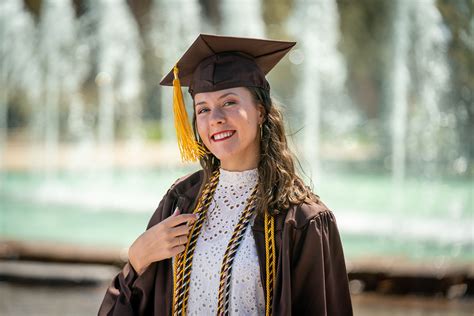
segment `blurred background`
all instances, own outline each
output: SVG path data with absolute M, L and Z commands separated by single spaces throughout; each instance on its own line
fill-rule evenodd
M 284 111 L 290 143 L 299 160 L 304 179 L 336 215 L 344 246 L 356 315 L 473 315 L 474 305 L 474 148 L 473 144 L 474 126 L 474 6 L 472 0 L 239 0 L 1 0 L 0 5 L 0 315 L 95 315 L 108 283 L 127 259 L 127 247 L 141 234 L 164 193 L 177 178 L 200 168 L 198 164 L 181 164 L 175 140 L 172 118 L 172 89 L 160 87 L 158 83 L 200 33 L 273 38 L 298 41 L 297 45 L 268 76 L 274 97 Z

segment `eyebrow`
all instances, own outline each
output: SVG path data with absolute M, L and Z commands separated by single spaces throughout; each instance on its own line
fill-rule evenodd
M 235 93 L 233 92 L 229 92 L 227 93 L 226 93 L 218 97 L 218 100 L 222 99 L 230 95 L 239 96 Z M 206 104 L 208 102 L 202 101 L 200 102 L 195 104 L 195 106 Z

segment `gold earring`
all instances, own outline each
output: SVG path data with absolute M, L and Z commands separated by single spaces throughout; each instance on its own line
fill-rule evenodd
M 264 139 L 263 138 L 263 124 L 264 123 L 260 124 L 260 140 Z

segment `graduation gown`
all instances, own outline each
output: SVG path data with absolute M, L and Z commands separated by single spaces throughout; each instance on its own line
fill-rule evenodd
M 334 214 L 321 202 L 312 202 L 290 207 L 276 216 L 275 223 L 276 273 L 273 302 L 273 315 L 291 315 L 340 316 L 352 315 L 352 307 L 342 246 Z M 129 262 L 113 280 L 107 290 L 97 315 L 110 316 L 152 315 L 157 316 L 171 315 L 172 305 L 173 277 L 172 259 L 166 259 L 152 264 L 139 276 Z M 184 213 L 189 213 L 193 211 L 198 199 L 199 189 L 203 180 L 203 171 L 201 170 L 176 181 L 165 195 L 150 220 L 147 229 L 157 224 L 172 214 L 176 206 Z M 258 214 L 251 228 L 255 239 L 260 266 L 261 283 L 266 285 L 264 223 L 263 215 Z

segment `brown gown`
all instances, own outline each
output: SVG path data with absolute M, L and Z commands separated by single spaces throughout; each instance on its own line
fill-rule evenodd
M 273 303 L 273 315 L 338 315 L 344 316 L 353 314 L 343 250 L 334 215 L 322 202 L 312 202 L 291 207 L 277 216 L 275 223 L 275 241 L 277 264 Z M 108 288 L 98 313 L 99 316 L 112 315 L 128 316 L 135 315 L 153 315 L 158 316 L 171 315 L 173 280 L 171 258 L 151 264 L 139 277 L 128 262 L 123 269 L 113 280 Z M 177 180 L 163 198 L 148 225 L 148 229 L 172 214 L 176 206 L 184 213 L 192 212 L 197 202 L 200 186 L 203 179 L 202 170 Z M 263 216 L 258 215 L 255 219 L 252 229 L 259 259 L 262 285 L 266 282 L 264 227 Z

